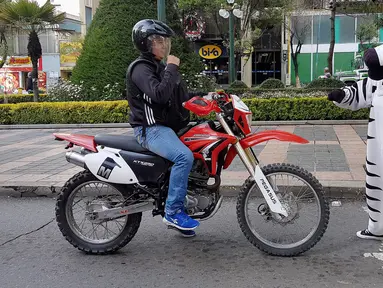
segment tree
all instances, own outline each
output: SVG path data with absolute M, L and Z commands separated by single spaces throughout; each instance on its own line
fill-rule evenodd
M 311 26 L 312 26 L 310 18 L 301 17 L 303 12 L 303 11 L 297 14 L 301 16 L 294 16 L 290 17 L 291 21 L 290 25 L 285 23 L 286 28 L 289 32 L 290 36 L 290 52 L 292 60 L 294 67 L 296 82 L 296 87 L 301 88 L 299 73 L 299 69 L 298 58 L 301 52 L 301 48 L 306 38 L 311 32 Z M 294 44 L 296 45 L 294 50 Z
M 8 49 L 9 49 L 6 35 L 9 31 L 10 30 L 8 25 L 2 21 L 0 21 L 0 52 L 1 58 L 0 63 L 0 67 L 1 69 L 4 65 L 8 56 Z M 11 1 L 9 0 L 0 0 L 0 11 L 5 3 Z
M 118 97 L 124 97 L 125 91 L 125 82 L 126 72 L 129 65 L 140 54 L 133 45 L 131 35 L 134 25 L 139 21 L 143 19 L 157 19 L 157 10 L 156 1 L 150 0 L 102 0 L 87 33 L 85 38 L 82 52 L 78 59 L 71 78 L 73 82 L 78 84 L 82 83 L 86 90 L 92 93 L 92 100 L 101 99 L 105 87 L 116 85 L 117 89 L 119 93 Z M 172 49 L 171 53 L 180 57 L 181 61 L 180 69 L 182 73 L 199 73 L 202 69 L 195 60 L 197 55 L 189 49 L 188 43 L 182 36 L 182 28 L 180 22 L 180 17 L 176 9 L 175 0 L 166 0 L 167 5 L 166 10 L 168 24 L 174 29 L 178 36 L 172 40 Z
M 39 94 L 38 89 L 38 61 L 42 54 L 42 50 L 39 38 L 38 33 L 42 32 L 56 24 L 63 22 L 65 18 L 65 13 L 55 14 L 55 6 L 51 4 L 49 0 L 44 5 L 40 7 L 37 2 L 30 2 L 27 0 L 16 0 L 18 1 L 4 3 L 0 12 L 0 21 L 8 25 L 13 28 L 26 31 L 29 35 L 28 43 L 27 47 L 28 51 L 28 55 L 31 59 L 33 67 L 32 76 L 33 81 L 34 101 L 37 102 Z
M 239 4 L 243 14 L 242 20 L 235 17 L 235 43 L 234 48 L 237 61 L 235 66 L 238 66 L 242 57 L 246 64 L 256 42 L 265 32 L 282 23 L 283 19 L 283 13 L 290 5 L 291 0 L 238 0 L 234 2 Z M 229 48 L 228 19 L 224 19 L 217 14 L 221 6 L 227 6 L 227 0 L 178 0 L 179 6 L 183 10 L 203 13 L 206 18 L 213 19 L 219 35 L 223 41 L 223 45 Z M 241 69 L 236 67 L 236 71 Z
M 358 28 L 356 32 L 356 36 L 360 43 L 361 47 L 363 47 L 365 41 L 369 44 L 379 36 L 378 31 L 378 27 L 375 20 L 371 19 L 370 19 L 366 22 L 361 24 Z
M 328 57 L 328 67 L 332 75 L 333 58 L 335 43 L 335 18 L 337 14 L 354 14 L 363 13 L 369 15 L 383 12 L 383 1 L 371 0 L 364 1 L 352 0 L 343 0 L 339 1 L 335 0 L 330 0 L 329 4 L 329 8 L 331 12 L 330 22 L 331 26 L 330 34 L 331 36 L 329 52 Z M 382 25 L 380 18 L 376 18 L 376 23 L 380 23 L 378 27 Z

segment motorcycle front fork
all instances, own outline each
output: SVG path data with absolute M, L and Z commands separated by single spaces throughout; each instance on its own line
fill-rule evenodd
M 259 162 L 256 157 L 254 152 L 250 147 L 245 149 L 244 150 L 239 141 L 237 141 L 234 145 L 239 156 L 248 171 L 262 193 L 266 201 L 272 212 L 276 213 L 276 215 L 281 214 L 287 217 L 288 215 L 286 209 L 282 205 L 279 199 L 275 193 L 277 188 L 273 180 L 268 178 L 263 174 L 262 170 L 259 166 Z M 221 114 L 217 113 L 217 118 L 219 122 L 228 135 L 236 137 L 225 120 Z

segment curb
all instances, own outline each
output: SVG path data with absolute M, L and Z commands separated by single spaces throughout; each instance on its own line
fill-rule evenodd
M 360 200 L 364 200 L 365 190 L 365 186 L 364 182 L 360 181 L 333 181 L 330 183 L 326 183 L 326 181 L 321 181 L 324 191 L 325 195 L 332 199 L 339 199 Z M 0 196 L 6 196 L 16 198 L 39 197 L 55 198 L 61 190 L 61 186 L 14 186 L 0 186 Z M 220 192 L 222 196 L 227 197 L 236 197 L 240 191 L 241 186 L 238 185 L 234 186 L 221 186 Z M 331 186 L 327 185 L 331 183 Z
M 0 130 L 25 129 L 61 129 L 84 128 L 131 128 L 131 125 L 128 123 L 99 123 L 97 124 L 27 124 L 5 125 L 0 125 Z M 288 121 L 253 121 L 251 126 L 278 126 L 287 125 L 291 126 L 304 125 L 363 125 L 368 124 L 368 120 L 294 120 Z

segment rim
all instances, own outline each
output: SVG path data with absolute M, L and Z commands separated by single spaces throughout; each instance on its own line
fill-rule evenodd
M 248 225 L 253 235 L 266 245 L 279 249 L 289 249 L 297 247 L 307 242 L 312 237 L 319 227 L 322 213 L 319 198 L 313 187 L 303 178 L 295 174 L 287 172 L 275 172 L 267 175 L 267 178 L 275 191 L 283 206 L 287 204 L 289 215 L 281 221 L 275 218 L 275 214 L 271 213 L 271 220 L 265 216 L 260 214 L 259 210 L 265 207 L 268 209 L 267 205 L 256 183 L 251 187 L 246 197 L 244 206 L 245 218 Z M 297 179 L 302 184 L 289 184 L 285 182 L 289 177 Z M 306 216 L 312 215 L 315 207 L 314 201 L 315 200 L 317 209 L 314 221 L 310 221 Z M 312 223 L 312 229 L 302 229 L 304 223 Z M 295 241 L 293 233 L 300 236 L 303 235 L 300 240 Z M 255 200 L 259 203 L 254 205 L 250 200 Z M 257 219 L 258 223 L 253 224 L 253 219 Z M 277 175 L 285 177 L 277 179 Z M 251 198 L 253 191 L 255 197 Z M 286 240 L 280 243 L 279 240 Z M 259 232 L 264 230 L 264 233 Z M 284 237 L 288 239 L 281 239 Z
M 86 214 L 91 211 L 93 205 L 106 207 L 105 206 L 114 205 L 111 203 L 120 203 L 122 204 L 125 199 L 121 192 L 114 187 L 104 182 L 98 181 L 89 181 L 77 186 L 70 195 L 66 204 L 66 217 L 70 228 L 81 240 L 94 244 L 104 244 L 112 241 L 119 237 L 127 224 L 128 215 L 120 218 L 98 223 L 92 222 Z M 90 196 L 90 194 L 97 192 L 96 196 Z M 76 219 L 78 215 L 79 220 Z

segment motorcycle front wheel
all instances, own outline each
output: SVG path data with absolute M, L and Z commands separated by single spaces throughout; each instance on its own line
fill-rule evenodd
M 263 172 L 272 186 L 281 203 L 288 212 L 288 217 L 271 212 L 260 190 L 254 180 L 250 178 L 246 181 L 242 188 L 237 200 L 237 216 L 240 227 L 247 239 L 255 246 L 259 249 L 271 255 L 278 256 L 295 256 L 303 253 L 307 251 L 317 244 L 324 234 L 328 225 L 330 211 L 328 202 L 323 192 L 323 188 L 317 179 L 309 172 L 297 166 L 286 164 L 273 164 L 262 168 Z

